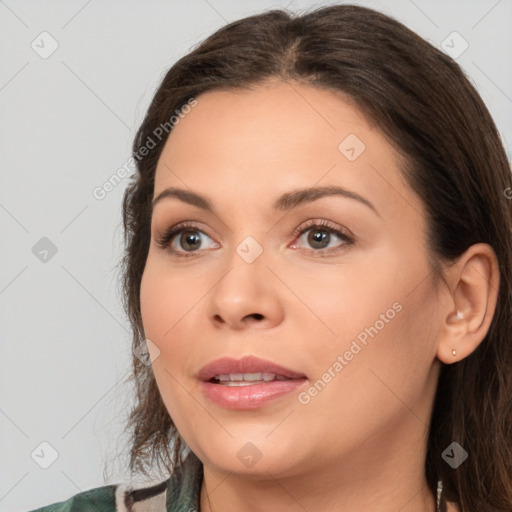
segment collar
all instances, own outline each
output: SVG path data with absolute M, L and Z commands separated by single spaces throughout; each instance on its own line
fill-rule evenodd
M 115 497 L 116 511 L 121 512 L 179 512 L 191 510 L 199 511 L 200 492 L 203 476 L 203 464 L 191 450 L 181 465 L 176 468 L 171 476 L 167 480 L 147 486 L 128 484 L 123 484 L 116 486 Z

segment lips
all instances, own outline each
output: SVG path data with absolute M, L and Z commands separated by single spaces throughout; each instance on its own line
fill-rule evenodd
M 209 400 L 217 405 L 227 409 L 254 409 L 262 407 L 281 398 L 282 400 L 301 389 L 308 381 L 304 374 L 284 367 L 275 363 L 252 356 L 247 356 L 241 359 L 223 358 L 209 363 L 200 370 L 198 377 L 203 394 Z
M 269 361 L 252 356 L 247 356 L 240 359 L 228 358 L 222 358 L 214 361 L 204 366 L 200 371 L 198 377 L 202 381 L 207 382 L 213 379 L 218 380 L 216 377 L 230 375 L 240 375 L 247 376 L 247 374 L 262 374 L 262 380 L 266 380 L 265 375 L 273 375 L 279 380 L 284 380 L 281 378 L 292 379 L 306 378 L 305 373 L 299 373 Z M 251 381 L 260 380 L 253 377 L 244 380 Z M 236 378 L 231 380 L 243 380 Z

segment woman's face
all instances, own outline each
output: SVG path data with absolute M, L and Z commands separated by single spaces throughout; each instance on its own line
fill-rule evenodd
M 427 258 L 424 206 L 400 176 L 398 155 L 377 128 L 339 94 L 302 85 L 277 82 L 248 91 L 211 91 L 197 97 L 197 103 L 172 130 L 156 169 L 154 199 L 169 188 L 185 191 L 189 196 L 167 195 L 154 205 L 151 229 L 152 237 L 141 286 L 141 306 L 145 334 L 154 355 L 153 368 L 161 396 L 181 436 L 204 463 L 221 471 L 285 476 L 346 461 L 350 471 L 382 471 L 374 462 L 424 453 L 425 437 L 439 369 L 436 359 L 436 290 Z M 203 367 L 221 358 L 239 360 L 247 356 L 263 359 L 253 365 Z M 164 249 L 156 241 L 167 229 L 187 222 L 184 232 L 173 235 Z M 346 192 L 328 193 L 326 187 L 335 187 Z M 270 367 L 270 363 L 289 369 L 292 373 Z

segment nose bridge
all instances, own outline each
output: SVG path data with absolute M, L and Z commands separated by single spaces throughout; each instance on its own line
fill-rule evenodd
M 259 324 L 267 327 L 275 325 L 282 320 L 283 307 L 280 300 L 276 281 L 269 278 L 273 275 L 267 268 L 268 258 L 261 244 L 251 236 L 246 236 L 234 249 L 231 255 L 226 261 L 227 270 L 210 295 L 210 318 L 217 326 L 226 325 L 239 329 L 255 321 Z

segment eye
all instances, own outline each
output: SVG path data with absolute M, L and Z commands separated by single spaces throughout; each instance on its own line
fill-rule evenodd
M 297 229 L 293 234 L 300 240 L 305 238 L 305 243 L 309 244 L 310 248 L 305 249 L 315 256 L 323 256 L 342 251 L 348 246 L 354 244 L 354 238 L 346 233 L 345 229 L 328 221 L 312 219 L 308 221 Z M 290 247 L 295 249 L 298 248 L 295 239 Z M 342 241 L 336 244 L 336 239 Z
M 159 247 L 167 249 L 172 253 L 179 257 L 185 257 L 196 256 L 196 252 L 200 249 L 204 249 L 204 241 L 202 237 L 205 237 L 212 242 L 212 248 L 217 248 L 221 246 L 206 235 L 195 223 L 187 222 L 173 226 L 157 236 L 156 241 Z
M 348 246 L 354 244 L 354 238 L 346 232 L 344 228 L 328 221 L 312 219 L 308 221 L 294 231 L 293 235 L 295 238 L 290 247 L 294 249 L 301 248 L 297 242 L 305 238 L 305 243 L 309 244 L 311 248 L 302 248 L 315 256 L 325 256 L 342 251 Z M 172 254 L 178 257 L 193 257 L 199 255 L 200 249 L 204 251 L 204 237 L 211 242 L 210 248 L 217 248 L 221 246 L 209 237 L 194 222 L 185 222 L 169 228 L 156 236 L 156 242 L 159 247 L 169 250 Z

